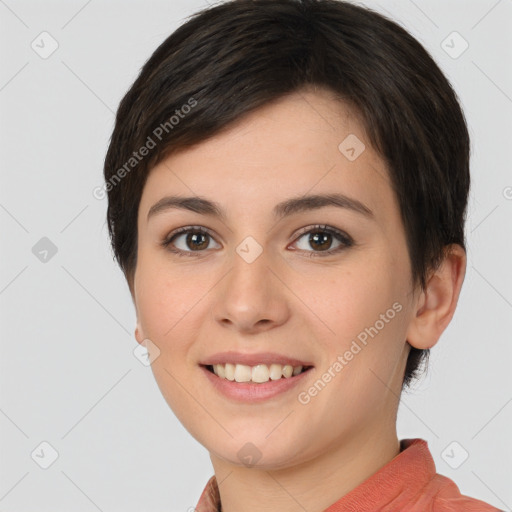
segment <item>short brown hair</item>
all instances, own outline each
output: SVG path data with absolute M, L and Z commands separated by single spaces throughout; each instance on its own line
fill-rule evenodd
M 143 188 L 150 169 L 173 152 L 206 140 L 246 114 L 272 101 L 310 85 L 327 87 L 359 113 L 371 144 L 387 164 L 404 225 L 412 270 L 412 284 L 425 288 L 429 272 L 438 268 L 444 257 L 447 245 L 455 243 L 465 248 L 464 228 L 470 182 L 469 167 L 470 142 L 464 115 L 451 84 L 422 45 L 397 23 L 370 9 L 339 0 L 232 0 L 198 12 L 171 34 L 153 53 L 120 103 L 104 166 L 108 202 L 107 221 L 114 254 L 125 275 L 131 291 L 137 256 L 137 215 Z M 416 377 L 421 363 L 428 360 L 429 351 L 411 347 L 404 376 L 404 388 Z M 137 149 L 149 145 L 150 140 L 155 144 L 148 157 L 132 160 Z

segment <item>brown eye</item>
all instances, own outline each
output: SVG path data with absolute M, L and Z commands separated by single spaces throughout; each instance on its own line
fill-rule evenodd
M 208 231 L 199 227 L 185 227 L 175 231 L 168 236 L 162 243 L 162 245 L 172 252 L 180 255 L 193 256 L 193 253 L 203 252 L 210 247 L 210 242 L 213 238 Z
M 317 256 L 330 255 L 341 251 L 353 245 L 353 240 L 347 235 L 336 229 L 321 225 L 310 228 L 305 228 L 308 230 L 302 232 L 298 239 L 299 240 L 304 239 L 303 247 L 297 247 L 302 251 L 311 252 L 310 256 Z M 337 242 L 338 244 L 333 250 L 332 245 Z M 313 251 L 308 249 L 313 247 Z
M 185 246 L 189 247 L 194 249 L 192 250 L 199 250 L 208 248 L 209 243 L 207 238 L 209 235 L 202 233 L 186 233 L 185 236 Z

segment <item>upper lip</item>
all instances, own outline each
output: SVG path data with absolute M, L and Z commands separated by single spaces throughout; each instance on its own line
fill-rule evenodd
M 250 366 L 255 366 L 258 364 L 265 364 L 269 365 L 274 363 L 284 365 L 290 365 L 294 367 L 299 366 L 314 366 L 309 362 L 303 361 L 296 358 L 289 357 L 284 355 L 272 352 L 264 352 L 252 354 L 230 351 L 213 354 L 199 363 L 204 366 L 229 363 L 234 364 L 242 364 Z

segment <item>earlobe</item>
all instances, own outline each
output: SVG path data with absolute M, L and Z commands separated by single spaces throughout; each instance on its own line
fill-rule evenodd
M 441 335 L 451 321 L 455 311 L 465 275 L 467 259 L 464 249 L 459 244 L 453 244 L 446 248 L 446 256 L 439 268 L 433 273 L 427 284 L 426 290 L 422 291 L 416 305 L 416 313 L 409 326 L 406 338 L 410 345 L 419 349 L 428 349 L 433 347 L 438 341 Z
M 144 339 L 145 339 L 141 329 L 139 321 L 137 321 L 137 324 L 135 330 L 135 337 L 136 341 L 140 344 L 142 344 Z

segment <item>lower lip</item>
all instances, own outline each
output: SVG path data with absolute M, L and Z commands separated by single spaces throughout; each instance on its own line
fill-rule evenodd
M 221 393 L 227 397 L 240 402 L 251 403 L 258 403 L 274 397 L 291 389 L 300 384 L 309 373 L 312 368 L 295 376 L 287 378 L 283 377 L 274 381 L 270 380 L 265 383 L 256 383 L 244 382 L 240 383 L 219 377 L 209 370 L 204 366 L 199 366 L 212 385 Z

